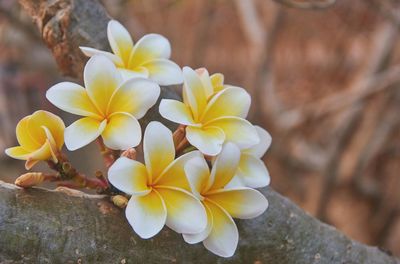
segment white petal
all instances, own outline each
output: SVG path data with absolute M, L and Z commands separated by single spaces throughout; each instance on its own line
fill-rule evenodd
M 252 124 L 246 120 L 241 118 L 235 117 L 222 117 L 224 118 L 219 118 L 207 123 L 207 126 L 214 126 L 222 129 L 225 135 L 225 140 L 234 142 L 240 149 L 248 148 L 255 145 L 259 143 L 259 138 L 256 130 Z
M 109 148 L 117 150 L 125 150 L 132 147 L 136 147 L 140 143 L 141 139 L 141 128 L 139 123 L 136 118 L 127 113 L 121 112 L 110 115 L 106 128 L 105 128 L 101 135 L 104 141 L 104 144 Z
M 78 115 L 84 116 L 97 117 L 101 116 L 89 97 L 85 89 L 81 86 L 77 84 L 70 82 L 61 82 L 51 87 L 46 93 L 46 97 L 52 104 L 61 109 L 67 112 Z
M 167 212 L 166 207 L 164 202 L 160 196 L 157 192 L 153 190 L 149 194 L 142 196 L 132 196 L 128 203 L 125 213 L 128 221 L 134 230 L 141 238 L 146 239 L 150 238 L 154 236 L 159 233 L 165 224 L 167 217 Z
M 210 251 L 215 254 L 222 257 L 230 257 L 234 254 L 237 247 L 239 237 L 238 232 L 236 225 L 231 217 L 225 210 L 218 206 L 214 204 L 208 202 L 207 205 L 210 209 L 213 217 L 213 225 L 211 231 L 209 235 L 203 242 L 204 246 Z
M 240 157 L 240 151 L 236 145 L 229 142 L 224 145 L 221 152 L 217 157 L 214 163 L 212 168 L 210 177 L 206 187 L 207 190 L 212 189 L 210 190 L 220 189 L 224 187 L 225 185 L 229 183 L 236 173 L 238 168 Z
M 166 99 L 162 99 L 159 106 L 159 111 L 162 117 L 169 120 L 179 124 L 187 125 L 194 124 L 194 121 L 189 107 L 183 103 L 176 100 Z
M 230 189 L 242 187 L 246 187 L 246 185 L 241 178 L 242 177 L 240 177 L 236 174 L 227 185 L 225 185 L 224 189 Z
M 207 198 L 211 200 L 218 205 L 223 208 L 234 218 L 247 219 L 255 218 L 265 212 L 268 207 L 268 202 L 266 198 L 259 192 L 251 188 L 241 187 L 242 188 L 229 189 L 225 190 L 223 189 L 207 194 Z
M 133 78 L 148 78 L 149 76 L 148 70 L 146 68 L 142 67 L 137 67 L 139 68 L 135 68 L 135 70 L 132 70 L 124 68 L 117 68 L 118 71 L 121 75 L 124 82 L 129 80 Z
M 122 61 L 127 65 L 129 60 L 130 54 L 133 48 L 133 42 L 131 37 L 128 31 L 118 21 L 112 20 L 108 22 L 107 33 L 108 38 L 111 48 L 116 55 L 121 58 Z
M 183 67 L 184 84 L 183 89 L 184 98 L 186 102 L 190 107 L 193 114 L 194 120 L 198 121 L 205 110 L 207 103 L 207 97 L 205 89 L 199 76 L 194 70 L 189 67 Z
M 181 68 L 175 63 L 169 60 L 165 59 L 154 59 L 156 60 L 151 60 L 141 65 L 147 69 L 149 73 L 149 78 L 161 85 L 171 85 L 180 84 L 183 82 L 183 78 Z
M 84 69 L 84 81 L 87 93 L 96 107 L 104 114 L 106 113 L 107 109 L 110 99 L 114 92 L 120 85 L 122 82 L 122 78 L 117 69 L 115 65 L 108 59 L 104 56 L 100 55 L 95 55 L 89 59 Z
M 81 50 L 86 56 L 91 57 L 95 55 L 101 55 L 105 56 L 109 59 L 117 66 L 123 66 L 124 64 L 120 57 L 117 56 L 112 53 L 95 49 L 94 48 L 86 47 L 80 47 Z
M 146 113 L 157 101 L 159 97 L 160 93 L 160 89 L 159 85 L 154 82 L 147 79 L 141 78 L 133 78 L 123 83 L 113 94 L 107 111 L 109 114 L 117 112 L 124 112 L 128 113 L 132 115 L 138 119 L 142 118 Z
M 175 149 L 172 137 L 172 133 L 169 129 L 159 122 L 153 121 L 147 125 L 144 135 L 143 150 L 144 154 L 144 158 L 148 174 L 152 177 L 151 182 L 157 178 L 165 169 L 170 164 L 174 161 L 175 155 Z
M 148 194 L 151 190 L 147 184 L 147 172 L 145 166 L 141 163 L 131 159 L 124 157 L 120 157 L 115 161 L 109 169 L 108 174 L 108 179 L 112 185 L 121 191 L 127 194 L 132 195 L 144 195 Z
M 142 66 L 142 64 L 155 59 L 168 59 L 171 54 L 171 47 L 169 41 L 164 37 L 158 34 L 147 34 L 140 39 L 135 45 L 130 57 L 129 64 L 128 68 L 132 69 L 138 66 Z
M 223 131 L 217 127 L 211 127 L 213 126 L 202 128 L 195 127 L 191 126 L 186 127 L 186 136 L 191 145 L 195 146 L 198 149 L 204 154 L 213 156 L 218 154 L 222 150 L 222 145 L 225 139 L 225 136 Z
M 68 149 L 72 151 L 80 148 L 88 144 L 96 139 L 103 131 L 106 125 L 106 120 L 101 122 L 96 120 L 89 117 L 85 117 L 78 120 L 73 123 L 65 129 L 64 138 L 65 136 L 65 144 Z
M 197 198 L 202 199 L 201 193 L 206 186 L 210 175 L 210 173 L 208 165 L 203 156 L 201 157 L 196 157 L 188 161 L 185 166 L 185 173 L 189 183 L 192 192 Z
M 167 187 L 158 187 L 157 190 L 163 199 L 165 203 L 167 210 L 167 216 L 166 225 L 170 228 L 176 232 L 181 233 L 198 233 L 202 231 L 206 228 L 207 223 L 207 219 L 206 212 L 201 202 L 190 193 L 182 189 L 174 187 L 169 186 Z
M 245 150 L 245 152 L 254 156 L 258 158 L 261 158 L 266 152 L 270 146 L 272 142 L 272 138 L 270 134 L 264 129 L 263 128 L 258 126 L 254 126 L 260 139 L 260 142 L 257 144 Z
M 213 224 L 213 218 L 210 210 L 206 204 L 203 204 L 207 214 L 207 225 L 205 229 L 202 232 L 194 234 L 183 234 L 184 241 L 190 244 L 193 244 L 198 243 L 202 241 L 208 237 L 211 231 Z
M 245 186 L 253 188 L 260 188 L 269 185 L 270 181 L 270 176 L 268 171 L 263 161 L 251 155 L 246 154 L 242 154 L 240 159 L 239 168 L 237 172 L 237 177 L 239 177 Z

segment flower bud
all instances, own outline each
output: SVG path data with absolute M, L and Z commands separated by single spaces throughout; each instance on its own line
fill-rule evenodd
M 111 197 L 111 201 L 117 206 L 121 208 L 125 208 L 127 206 L 128 200 L 125 196 L 120 195 L 116 195 Z
M 39 184 L 43 182 L 45 177 L 44 177 L 43 173 L 39 172 L 28 172 L 30 173 L 26 173 L 18 177 L 15 181 L 15 185 L 25 188 L 31 187 Z
M 185 136 L 185 126 L 181 125 L 182 126 L 179 126 L 173 134 L 173 141 L 176 149 L 178 147 L 180 143 L 184 140 Z
M 123 152 L 122 151 L 121 157 L 126 157 L 133 160 L 136 160 L 136 156 L 137 152 L 136 152 L 135 148 L 130 148 L 128 149 Z

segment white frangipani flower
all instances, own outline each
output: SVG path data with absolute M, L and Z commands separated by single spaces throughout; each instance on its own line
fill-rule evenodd
M 88 47 L 80 47 L 83 53 L 90 57 L 94 55 L 99 54 L 106 56 L 115 64 L 124 79 L 136 77 L 142 77 L 149 78 L 161 85 L 170 85 L 182 83 L 182 73 L 180 67 L 169 59 L 171 55 L 171 47 L 169 41 L 164 37 L 158 34 L 148 34 L 143 36 L 135 45 L 129 33 L 118 21 L 112 20 L 108 22 L 107 33 L 110 46 L 113 53 L 103 51 Z
M 143 238 L 150 238 L 155 235 L 166 225 L 173 230 L 179 233 L 187 233 L 191 234 L 198 233 L 204 230 L 207 223 L 207 219 L 205 210 L 201 203 L 193 194 L 189 192 L 190 188 L 185 175 L 184 166 L 188 160 L 202 155 L 197 151 L 190 152 L 175 159 L 175 150 L 171 131 L 159 122 L 152 121 L 147 127 L 144 136 L 144 141 L 143 143 L 145 164 L 123 157 L 119 158 L 110 168 L 108 173 L 110 182 L 118 189 L 132 196 L 130 199 L 126 208 L 126 216 L 131 226 L 138 235 Z
M 253 189 L 245 187 L 241 187 L 225 189 L 226 184 L 230 182 L 237 170 L 240 158 L 240 151 L 233 143 L 227 143 L 217 157 L 210 173 L 208 165 L 204 158 L 195 157 L 186 164 L 185 171 L 193 193 L 203 204 L 206 209 L 208 222 L 204 231 L 196 234 L 183 234 L 184 240 L 190 244 L 202 242 L 206 248 L 215 254 L 224 257 L 229 257 L 233 255 L 237 247 L 239 234 L 236 225 L 232 218 L 247 219 L 256 217 L 263 213 L 268 207 L 268 201 L 261 193 Z
M 48 90 L 46 94 L 47 99 L 53 104 L 64 111 L 85 117 L 78 120 L 65 129 L 65 144 L 69 150 L 76 150 L 90 143 L 100 136 L 103 138 L 105 145 L 109 148 L 122 150 L 137 146 L 141 140 L 141 130 L 138 119 L 142 118 L 145 114 L 156 102 L 160 93 L 160 89 L 159 85 L 150 80 L 142 78 L 134 78 L 124 82 L 121 76 L 112 62 L 104 56 L 100 55 L 96 55 L 89 59 L 84 70 L 84 78 L 85 88 L 77 84 L 70 82 L 63 82 L 55 85 Z
M 241 148 L 248 148 L 258 143 L 259 139 L 256 129 L 248 121 L 244 119 L 247 115 L 250 107 L 251 99 L 249 95 L 243 88 L 230 86 L 221 90 L 211 97 L 209 97 L 213 92 L 212 88 L 206 86 L 205 82 L 210 79 L 207 74 L 201 76 L 189 67 L 183 67 L 184 78 L 183 95 L 183 102 L 167 99 L 163 99 L 160 104 L 159 110 L 161 115 L 165 118 L 172 121 L 186 126 L 186 137 L 189 142 L 203 153 L 212 156 L 216 155 L 221 151 L 223 143 L 227 141 L 232 141 Z

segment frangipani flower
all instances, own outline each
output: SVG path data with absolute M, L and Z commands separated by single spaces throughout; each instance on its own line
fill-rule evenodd
M 259 192 L 251 188 L 243 187 L 228 189 L 224 189 L 225 185 L 230 182 L 236 172 L 240 157 L 240 151 L 233 143 L 227 143 L 217 157 L 210 173 L 206 160 L 205 162 L 204 158 L 194 158 L 185 165 L 185 171 L 194 195 L 201 200 L 206 209 L 208 222 L 204 231 L 196 234 L 183 234 L 184 240 L 190 244 L 197 243 L 202 241 L 205 247 L 213 253 L 223 257 L 229 257 L 233 255 L 236 249 L 238 242 L 238 231 L 235 223 L 232 218 L 248 219 L 256 217 L 263 213 L 268 208 L 268 202 L 264 196 Z
M 128 31 L 118 21 L 112 20 L 108 23 L 107 33 L 108 39 L 113 53 L 108 52 L 86 47 L 80 47 L 84 54 L 90 57 L 97 54 L 101 54 L 107 56 L 116 66 L 125 79 L 136 77 L 142 77 L 149 78 L 161 85 L 169 85 L 182 83 L 182 75 L 180 67 L 169 59 L 171 55 L 171 47 L 169 41 L 164 37 L 158 34 L 149 34 L 144 36 L 134 45 L 131 37 Z
M 269 173 L 264 163 L 261 159 L 271 145 L 272 139 L 269 133 L 264 129 L 258 126 L 255 126 L 260 139 L 259 143 L 249 148 L 241 150 L 241 155 L 238 170 L 235 176 L 229 184 L 229 187 L 236 186 L 245 186 L 253 188 L 259 188 L 267 186 L 270 182 L 270 178 Z
M 159 122 L 152 121 L 147 127 L 144 136 L 143 149 L 144 153 L 145 165 L 137 161 L 122 157 L 117 160 L 110 168 L 108 173 L 110 182 L 118 189 L 132 196 L 130 199 L 126 208 L 126 216 L 130 224 L 138 235 L 143 238 L 149 238 L 155 235 L 166 225 L 173 230 L 179 233 L 197 233 L 204 230 L 207 223 L 207 219 L 205 209 L 197 198 L 186 190 L 190 189 L 184 171 L 184 166 L 188 160 L 201 155 L 198 151 L 193 151 L 181 156 L 175 160 L 175 150 L 171 131 Z
M 64 132 L 65 126 L 61 118 L 47 111 L 40 110 L 35 112 L 31 115 L 27 116 L 20 120 L 16 127 L 16 134 L 18 142 L 21 146 L 12 147 L 5 150 L 5 153 L 9 156 L 13 158 L 27 161 L 25 165 L 26 169 L 32 168 L 38 161 L 44 160 L 51 160 L 57 163 L 57 153 L 62 147 L 64 143 Z
M 55 85 L 47 91 L 46 96 L 49 101 L 59 108 L 70 113 L 85 117 L 78 120 L 65 129 L 65 144 L 69 150 L 75 150 L 88 144 L 101 135 L 106 146 L 112 149 L 126 149 L 137 146 L 141 140 L 141 129 L 137 120 L 144 116 L 148 109 L 156 103 L 160 93 L 160 88 L 158 84 L 147 79 L 141 78 L 134 78 L 124 82 L 121 76 L 112 62 L 104 56 L 96 55 L 89 59 L 84 70 L 84 81 L 86 89 L 80 85 L 70 82 L 63 82 Z
M 206 92 L 206 88 L 203 81 L 195 71 L 188 67 L 183 67 L 184 78 L 183 95 L 183 103 L 175 100 L 163 99 L 160 104 L 159 110 L 161 115 L 167 119 L 180 124 L 186 125 L 186 136 L 188 141 L 206 155 L 216 155 L 220 152 L 225 141 L 232 141 L 241 148 L 247 148 L 258 143 L 259 139 L 256 130 L 249 122 L 244 119 L 248 113 L 251 101 L 249 94 L 244 89 L 237 87 L 228 87 L 218 92 L 213 97 L 209 98 Z

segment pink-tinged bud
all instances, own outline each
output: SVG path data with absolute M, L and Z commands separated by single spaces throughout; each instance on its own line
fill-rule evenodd
M 116 195 L 111 197 L 111 200 L 117 207 L 124 208 L 127 206 L 128 200 L 125 196 L 120 195 Z
M 185 127 L 187 126 L 182 125 L 180 126 L 179 126 L 173 134 L 173 140 L 175 147 L 176 149 L 184 139 L 186 134 L 185 131 Z
M 18 177 L 15 181 L 15 185 L 19 186 L 20 187 L 26 188 L 30 187 L 35 186 L 43 182 L 45 178 L 43 174 L 44 173 L 38 172 L 28 172 L 30 173 L 26 173 Z
M 121 157 L 126 157 L 133 160 L 136 160 L 136 157 L 137 153 L 135 149 L 136 148 L 130 148 L 128 149 L 123 152 L 122 151 Z

